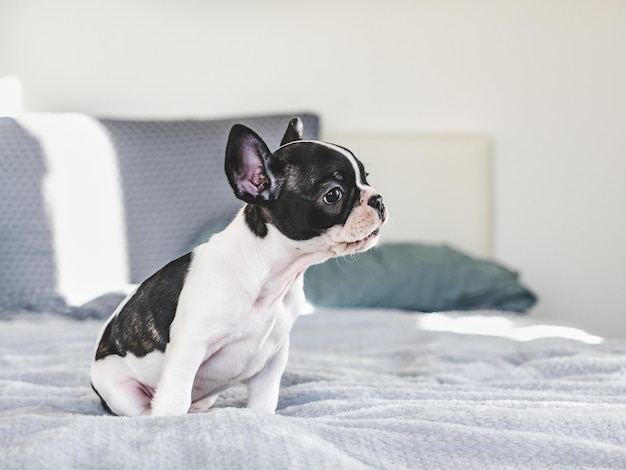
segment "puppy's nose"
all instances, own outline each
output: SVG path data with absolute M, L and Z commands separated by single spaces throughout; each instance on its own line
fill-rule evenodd
M 384 219 L 385 215 L 385 211 L 386 211 L 382 196 L 378 195 L 375 195 L 370 197 L 368 201 L 368 205 L 374 208 L 378 213 L 381 219 Z

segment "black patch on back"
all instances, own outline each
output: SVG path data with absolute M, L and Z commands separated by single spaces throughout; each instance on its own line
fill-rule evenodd
M 264 238 L 268 234 L 267 223 L 261 207 L 255 206 L 250 204 L 245 207 L 244 212 L 245 219 L 246 223 L 253 233 L 259 237 Z
M 129 299 L 117 316 L 111 319 L 104 332 L 96 352 L 96 360 L 101 359 L 109 355 L 114 354 L 121 356 L 131 353 L 138 357 L 142 357 L 156 350 L 164 352 L 170 338 L 170 327 L 175 315 L 179 298 L 192 258 L 192 253 L 189 253 L 169 263 L 141 284 L 134 295 Z

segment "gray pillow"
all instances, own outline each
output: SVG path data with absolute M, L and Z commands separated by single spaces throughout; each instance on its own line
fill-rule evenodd
M 536 296 L 519 282 L 518 274 L 497 263 L 473 258 L 450 247 L 404 243 L 400 244 L 384 244 L 353 259 L 347 258 L 332 259 L 320 265 L 311 267 L 305 274 L 305 291 L 307 299 L 315 305 L 326 307 L 357 307 L 402 309 L 425 312 L 463 310 L 488 309 L 525 313 L 536 301 Z
M 39 114 L 35 113 L 15 118 L 0 118 L 0 317 L 13 310 L 66 311 L 69 292 L 76 292 L 74 278 L 84 291 L 94 294 L 72 305 L 85 302 L 96 296 L 120 289 L 127 283 L 139 283 L 167 262 L 185 253 L 194 236 L 207 220 L 233 216 L 242 204 L 233 194 L 224 174 L 224 154 L 229 131 L 234 123 L 244 123 L 259 133 L 272 149 L 278 147 L 292 114 L 218 120 L 164 120 L 160 121 L 105 119 L 75 114 Z M 81 185 L 75 196 L 82 202 L 83 214 L 75 214 L 64 206 L 59 209 L 65 214 L 71 213 L 76 220 L 69 222 L 78 229 L 82 247 L 70 246 L 73 260 L 60 256 L 55 244 L 55 229 L 51 212 L 58 209 L 59 201 L 48 198 L 46 183 L 51 168 L 67 170 L 69 164 L 76 169 L 67 186 L 68 191 L 74 191 L 73 181 Z M 109 202 L 123 206 L 123 221 L 116 221 L 126 245 L 117 251 L 120 259 L 93 257 L 98 250 L 114 244 L 91 219 L 108 228 L 105 218 Z M 105 197 L 88 184 L 95 178 L 90 161 L 106 162 L 109 155 L 116 160 L 114 165 L 119 173 L 119 198 Z M 319 131 L 318 117 L 311 114 L 299 114 L 303 121 L 306 138 L 317 138 Z M 127 272 L 105 282 L 97 274 L 105 271 L 110 265 L 127 265 Z M 65 273 L 71 272 L 74 277 L 60 279 L 59 261 L 61 257 Z

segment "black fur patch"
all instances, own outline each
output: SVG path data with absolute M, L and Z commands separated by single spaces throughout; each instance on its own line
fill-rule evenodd
M 293 240 L 307 240 L 318 236 L 332 227 L 344 224 L 354 207 L 359 203 L 360 195 L 357 185 L 357 176 L 350 160 L 338 151 L 325 145 L 306 142 L 295 142 L 278 149 L 274 155 L 275 160 L 280 163 L 280 171 L 276 171 L 277 179 L 282 182 L 280 194 L 277 200 L 263 207 L 263 215 L 268 223 L 272 224 L 286 236 Z M 335 204 L 324 203 L 324 195 L 334 188 L 339 188 L 344 196 Z M 359 165 L 361 179 L 365 184 L 365 175 L 361 163 L 354 157 Z
M 248 204 L 244 210 L 245 219 L 246 223 L 253 233 L 259 237 L 264 238 L 268 234 L 267 223 L 263 211 L 260 207 Z
M 171 262 L 141 284 L 134 295 L 127 302 L 117 316 L 110 321 L 105 330 L 96 352 L 96 361 L 112 354 L 124 357 L 128 352 L 138 357 L 142 357 L 156 350 L 164 352 L 169 340 L 170 327 L 176 312 L 179 298 L 192 258 L 191 252 Z

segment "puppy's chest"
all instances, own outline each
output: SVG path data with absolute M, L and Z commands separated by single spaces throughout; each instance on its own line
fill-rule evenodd
M 208 344 L 205 359 L 197 373 L 196 388 L 206 389 L 216 389 L 228 386 L 233 382 L 245 381 L 263 369 L 282 347 L 287 344 L 291 329 L 303 306 L 304 296 L 301 286 L 293 286 L 270 303 L 266 298 L 260 297 L 242 313 L 235 323 L 216 344 Z

